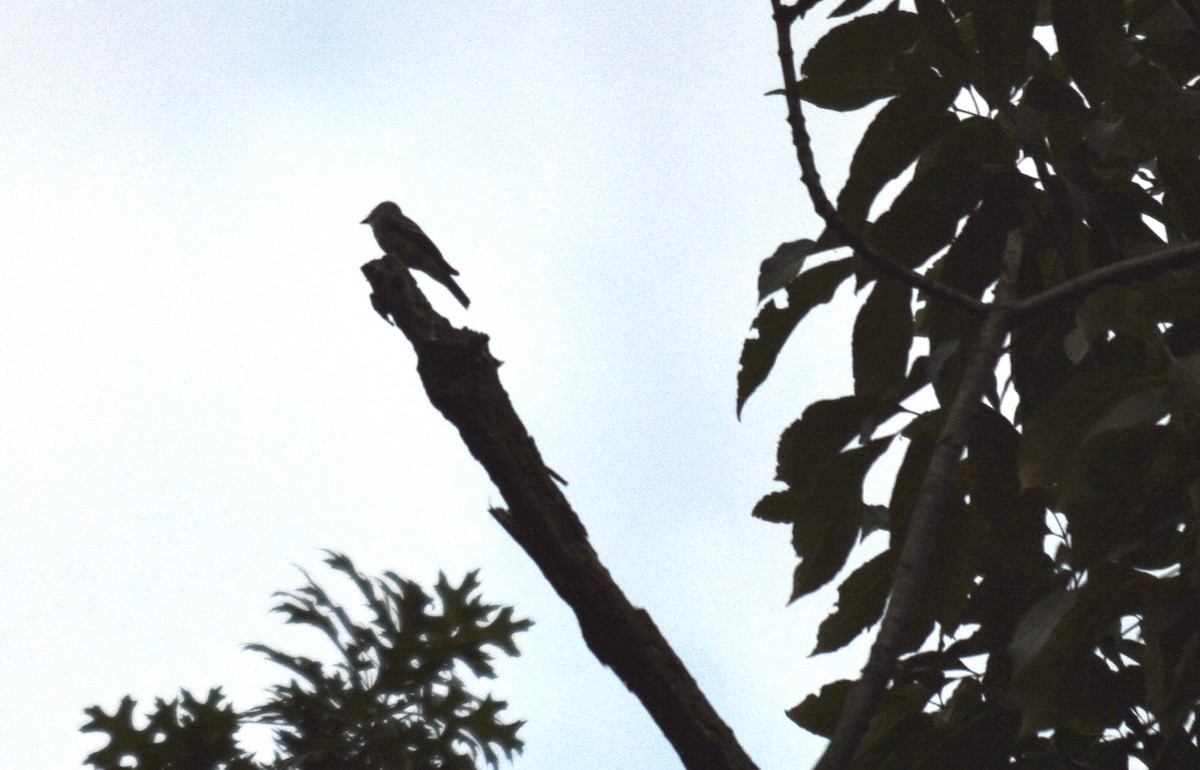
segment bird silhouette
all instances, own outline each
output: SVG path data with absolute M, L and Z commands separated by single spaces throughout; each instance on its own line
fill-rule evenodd
M 412 219 L 403 214 L 399 206 L 392 201 L 384 201 L 376 206 L 361 223 L 370 225 L 376 240 L 385 253 L 400 258 L 408 268 L 420 270 L 447 288 L 466 309 L 471 302 L 465 293 L 454 280 L 453 276 L 459 275 L 458 271 L 451 267 L 433 242 Z

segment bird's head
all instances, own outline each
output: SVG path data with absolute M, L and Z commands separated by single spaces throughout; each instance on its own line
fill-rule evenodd
M 390 201 L 384 201 L 376 206 L 364 220 L 359 224 L 371 224 L 389 218 L 400 217 L 402 213 L 398 205 Z

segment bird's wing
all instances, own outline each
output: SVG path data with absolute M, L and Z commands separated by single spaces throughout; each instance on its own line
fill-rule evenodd
M 388 226 L 396 228 L 402 237 L 406 237 L 433 256 L 437 263 L 450 275 L 459 275 L 458 271 L 449 265 L 434 242 L 426 235 L 417 223 L 405 215 L 400 214 L 398 218 L 389 218 L 387 222 Z
M 401 214 L 382 217 L 378 224 L 382 227 L 383 231 L 399 239 L 410 242 L 418 246 L 436 249 L 436 247 L 429 238 L 416 223 L 406 216 Z

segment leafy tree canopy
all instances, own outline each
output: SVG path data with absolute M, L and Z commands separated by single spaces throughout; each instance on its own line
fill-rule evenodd
M 854 392 L 809 405 L 779 441 L 777 477 L 784 487 L 763 497 L 754 516 L 789 525 L 797 555 L 793 599 L 837 579 L 863 536 L 882 525 L 890 546 L 843 577 L 837 605 L 820 626 L 815 653 L 837 650 L 896 610 L 879 638 L 902 657 L 882 669 L 880 705 L 867 713 L 854 767 L 1126 767 L 1132 759 L 1151 767 L 1200 767 L 1200 548 L 1200 272 L 1193 268 L 1200 249 L 1200 6 L 1190 0 L 917 0 L 910 6 L 894 2 L 838 23 L 795 66 L 790 47 L 790 27 L 817 2 L 774 3 L 789 115 L 806 185 L 827 227 L 781 247 L 762 267 L 761 297 L 781 291 L 787 304 L 764 303 L 742 353 L 737 408 L 763 383 L 792 331 L 851 278 L 862 300 L 851 334 Z M 799 102 L 849 112 L 883 103 L 863 134 L 837 202 L 824 197 Z M 831 737 L 848 710 L 851 682 L 832 682 L 788 712 L 797 725 Z M 863 478 L 892 445 L 904 450 L 887 510 L 863 501 Z M 900 597 L 907 571 L 903 547 L 909 533 L 927 540 L 912 596 Z M 845 0 L 832 15 L 857 14 L 871 2 Z M 904 186 L 885 206 L 876 197 L 897 178 Z M 932 532 L 918 508 L 935 512 Z
M 134 724 L 135 701 L 127 695 L 111 715 L 96 705 L 85 710 L 90 719 L 81 730 L 105 734 L 108 744 L 88 757 L 86 762 L 99 770 L 135 767 L 144 770 L 314 770 L 326 768 L 370 768 L 472 770 L 484 763 L 496 768 L 501 754 L 511 758 L 523 745 L 517 734 L 522 722 L 507 722 L 499 716 L 506 703 L 470 693 L 461 675 L 464 669 L 477 678 L 494 678 L 493 650 L 516 656 L 515 635 L 531 626 L 531 621 L 514 619 L 512 608 L 486 604 L 479 598 L 477 572 L 468 573 L 457 587 L 440 575 L 432 596 L 419 585 L 389 572 L 374 580 L 359 573 L 346 556 L 331 552 L 325 563 L 351 581 L 363 598 L 369 620 L 358 622 L 311 579 L 297 591 L 284 594 L 275 609 L 292 622 L 320 631 L 336 650 L 339 659 L 332 666 L 307 657 L 290 655 L 261 644 L 247 645 L 291 672 L 289 683 L 273 686 L 265 703 L 238 713 L 215 687 L 202 702 L 186 690 L 172 702 L 158 699 L 143 728 Z M 246 724 L 270 724 L 275 736 L 275 758 L 260 763 L 237 745 L 236 732 Z

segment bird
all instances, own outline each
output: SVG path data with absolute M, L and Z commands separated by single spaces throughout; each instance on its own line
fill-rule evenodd
M 392 201 L 384 201 L 376 206 L 360 224 L 369 224 L 376 240 L 385 253 L 400 258 L 408 268 L 422 271 L 447 288 L 466 309 L 471 301 L 452 277 L 460 274 L 445 259 L 438 248 L 414 221 L 402 213 L 400 207 Z

